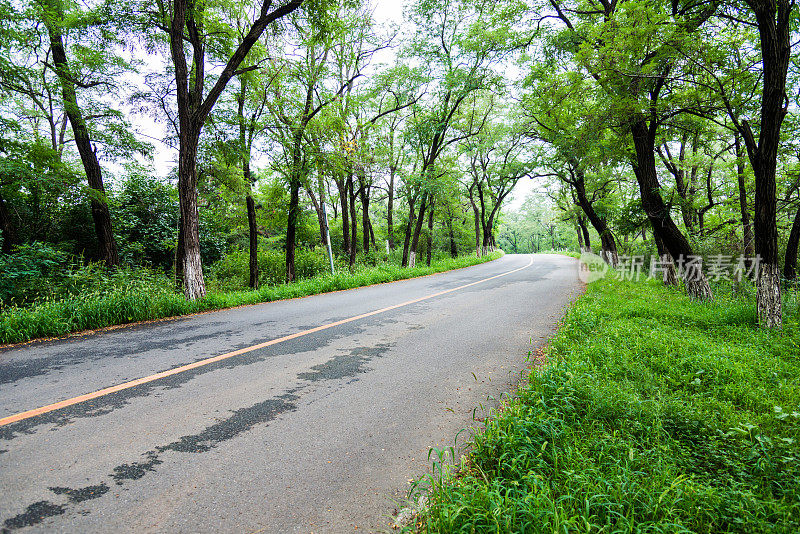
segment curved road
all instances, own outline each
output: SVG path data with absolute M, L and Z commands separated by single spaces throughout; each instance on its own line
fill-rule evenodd
M 565 306 L 580 291 L 575 260 L 564 256 L 506 256 L 490 263 L 428 277 L 305 298 L 225 310 L 0 351 L 0 527 L 1 531 L 127 532 L 334 532 L 387 530 L 409 487 L 409 482 L 428 471 L 428 449 L 450 446 L 460 429 L 471 426 L 474 408 L 512 388 L 526 367 L 526 355 L 550 335 Z M 119 391 L 102 392 L 112 385 Z

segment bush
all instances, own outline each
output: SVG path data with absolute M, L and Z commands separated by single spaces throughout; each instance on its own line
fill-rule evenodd
M 224 257 L 208 269 L 207 274 L 209 286 L 215 290 L 228 291 L 247 289 L 249 282 L 249 249 L 237 249 Z M 286 278 L 285 255 L 283 251 L 261 249 L 258 253 L 259 277 L 259 286 L 270 286 L 284 283 Z M 329 265 L 326 253 L 321 247 L 313 249 L 297 249 L 295 259 L 296 279 L 310 278 L 329 272 Z
M 11 305 L 22 305 L 44 298 L 55 296 L 55 292 L 62 286 L 69 277 L 70 261 L 69 254 L 42 243 L 34 243 L 18 246 L 13 254 L 0 254 L 0 306 L 5 307 Z

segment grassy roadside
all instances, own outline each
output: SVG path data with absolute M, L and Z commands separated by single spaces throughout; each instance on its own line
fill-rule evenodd
M 456 475 L 442 475 L 440 467 L 427 481 L 432 487 L 428 508 L 416 528 L 429 532 L 800 532 L 800 332 L 796 317 L 790 317 L 782 334 L 757 329 L 751 300 L 721 297 L 710 303 L 697 303 L 657 283 L 604 280 L 591 284 L 586 294 L 571 308 L 548 350 L 550 364 L 532 374 L 529 383 L 475 436 L 471 452 Z
M 0 344 L 18 343 L 38 338 L 59 336 L 74 332 L 130 323 L 185 315 L 193 313 L 305 296 L 412 278 L 466 267 L 497 259 L 503 255 L 502 250 L 480 258 L 468 256 L 434 262 L 431 267 L 421 266 L 410 269 L 391 264 L 362 268 L 353 273 L 348 272 L 319 276 L 292 283 L 264 287 L 258 290 L 238 291 L 210 291 L 203 299 L 189 301 L 169 287 L 148 285 L 117 288 L 110 291 L 39 303 L 32 306 L 7 309 L 0 317 Z
M 568 250 L 554 250 L 546 250 L 535 253 L 538 254 L 553 254 L 562 255 L 575 258 L 580 258 L 580 253 Z

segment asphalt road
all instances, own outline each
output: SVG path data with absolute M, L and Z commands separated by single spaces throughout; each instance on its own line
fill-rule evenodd
M 494 262 L 428 277 L 293 300 L 245 307 L 0 350 L 0 419 L 223 354 L 223 359 L 0 426 L 0 527 L 3 531 L 80 532 L 339 532 L 388 530 L 395 510 L 402 505 L 411 481 L 429 471 L 428 449 L 451 446 L 459 431 L 473 424 L 473 408 L 490 406 L 518 382 L 529 352 L 548 338 L 568 302 L 580 292 L 575 260 L 565 256 L 506 256 Z M 273 340 L 299 333 L 303 335 L 271 344 Z

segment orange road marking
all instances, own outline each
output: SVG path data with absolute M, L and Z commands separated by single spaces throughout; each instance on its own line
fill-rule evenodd
M 0 419 L 0 427 L 101 397 L 184 372 L 287 341 L 382 313 L 440 296 L 518 272 L 532 265 L 533 257 L 530 262 L 524 266 L 504 273 L 446 290 L 334 322 L 278 338 L 252 346 L 205 359 L 120 384 L 23 412 Z

